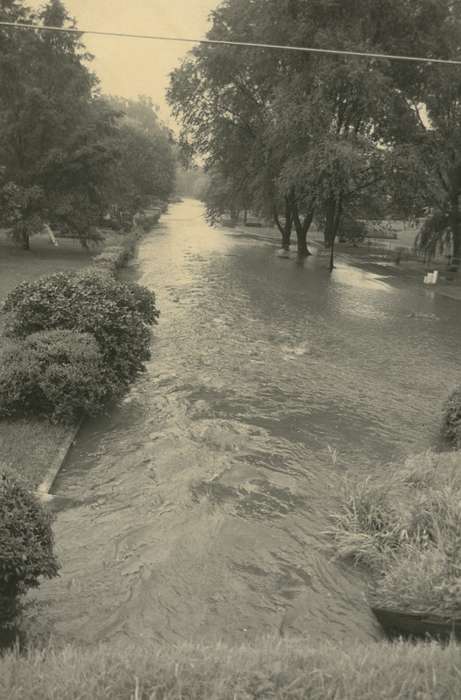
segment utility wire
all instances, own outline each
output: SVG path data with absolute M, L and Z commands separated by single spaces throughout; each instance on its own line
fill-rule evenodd
M 419 63 L 454 65 L 461 65 L 461 60 L 386 54 L 345 50 L 326 49 L 309 47 L 248 42 L 199 38 L 177 37 L 104 31 L 60 27 L 0 21 L 0 27 L 6 27 L 18 30 L 35 30 L 76 34 L 87 34 L 112 37 L 187 43 L 215 45 L 222 45 L 277 50 L 308 53 L 347 56 Z

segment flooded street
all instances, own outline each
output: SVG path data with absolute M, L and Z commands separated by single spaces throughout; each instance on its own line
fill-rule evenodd
M 104 418 L 86 424 L 53 490 L 67 499 L 55 525 L 58 553 L 63 566 L 60 579 L 44 584 L 37 596 L 50 604 L 47 612 L 59 636 L 86 642 L 119 637 L 165 641 L 216 639 L 234 642 L 280 632 L 301 634 L 312 640 L 372 640 L 381 635 L 364 599 L 364 584 L 352 570 L 331 562 L 324 534 L 330 513 L 337 509 L 341 476 L 347 472 L 365 474 L 435 443 L 442 401 L 459 379 L 460 303 L 424 289 L 420 280 L 378 275 L 341 263 L 330 277 L 325 259 L 313 255 L 301 267 L 296 261 L 277 258 L 271 242 L 206 226 L 200 203 L 188 201 L 172 206 L 159 227 L 141 242 L 138 259 L 128 276 L 156 291 L 161 318 L 154 332 L 153 355 L 147 371 L 121 405 Z

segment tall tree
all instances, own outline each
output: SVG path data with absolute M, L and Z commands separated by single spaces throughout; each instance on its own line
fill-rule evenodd
M 242 183 L 254 206 L 273 213 L 285 246 L 289 245 L 291 227 L 295 227 L 300 255 L 307 255 L 306 234 L 314 217 L 323 224 L 325 243 L 332 247 L 344 220 L 351 221 L 366 196 L 375 197 L 379 191 L 387 199 L 408 170 L 404 154 L 416 147 L 423 181 L 413 188 L 413 203 L 419 207 L 423 192 L 441 169 L 444 175 L 436 190 L 444 189 L 452 239 L 457 241 L 461 218 L 458 212 L 457 168 L 453 166 L 453 154 L 459 147 L 448 133 L 456 127 L 458 96 L 451 76 L 440 84 L 435 78 L 438 69 L 418 64 L 405 64 L 379 60 L 324 56 L 222 46 L 200 46 L 189 55 L 182 67 L 173 73 L 168 97 L 182 123 L 182 141 L 186 148 L 200 154 L 214 171 L 218 170 L 228 182 Z M 460 43 L 460 5 L 452 0 L 384 0 L 378 4 L 373 0 L 255 0 L 224 0 L 212 15 L 211 39 L 313 46 L 368 52 L 412 54 L 441 58 L 458 55 Z M 430 153 L 441 158 L 441 141 L 447 148 L 444 162 L 430 162 Z M 420 105 L 425 103 L 429 118 L 429 127 L 418 115 Z M 427 133 L 422 137 L 421 125 Z
M 138 210 L 152 204 L 157 200 L 167 201 L 174 191 L 175 186 L 176 158 L 172 134 L 159 120 L 155 106 L 150 97 L 140 96 L 137 100 L 111 96 L 105 98 L 105 102 L 118 113 L 114 135 L 114 147 L 118 156 L 117 163 L 108 176 L 106 186 L 106 195 L 112 206 L 121 214 L 125 212 L 131 216 Z
M 30 235 L 40 229 L 44 222 L 58 223 L 71 229 L 79 236 L 85 237 L 90 227 L 97 222 L 102 207 L 101 186 L 107 169 L 114 160 L 115 155 L 109 137 L 114 124 L 114 115 L 101 101 L 98 95 L 96 78 L 86 67 L 91 57 L 86 53 L 79 34 L 53 33 L 38 30 L 23 32 L 0 28 L 0 147 L 2 219 L 28 249 Z M 75 26 L 60 0 L 51 0 L 37 13 L 30 13 L 22 2 L 2 2 L 0 16 L 4 19 L 47 24 L 60 27 Z

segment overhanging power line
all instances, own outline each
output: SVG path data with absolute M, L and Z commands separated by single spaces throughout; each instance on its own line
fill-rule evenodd
M 224 40 L 203 38 L 175 37 L 167 36 L 96 30 L 58 27 L 31 24 L 0 21 L 0 26 L 16 30 L 38 30 L 48 32 L 57 32 L 73 34 L 85 34 L 110 37 L 185 43 L 216 45 L 221 45 L 295 52 L 344 56 L 419 63 L 451 65 L 461 65 L 461 60 L 411 56 L 346 50 L 329 49 L 299 46 Z

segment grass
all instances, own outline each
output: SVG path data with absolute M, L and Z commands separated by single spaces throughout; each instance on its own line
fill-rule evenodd
M 461 697 L 461 648 L 453 644 L 443 648 L 435 644 L 409 645 L 384 643 L 343 647 L 328 645 L 314 647 L 303 640 L 283 640 L 265 639 L 254 644 L 230 647 L 224 645 L 186 644 L 158 647 L 147 644 L 140 648 L 127 643 L 86 649 L 68 646 L 60 650 L 50 648 L 25 655 L 9 654 L 0 659 L 0 697 L 10 700 L 205 700 L 307 699 L 314 700 L 390 700 L 399 698 L 425 700 L 447 700 Z
M 428 452 L 408 459 L 403 466 L 396 465 L 384 469 L 380 475 L 357 482 L 346 481 L 344 491 L 344 504 L 341 512 L 333 516 L 333 525 L 329 532 L 336 556 L 364 567 L 371 573 L 373 582 L 370 594 L 371 601 L 381 607 L 416 613 L 429 613 L 447 618 L 460 616 L 461 600 L 461 452 L 436 453 Z
M 14 245 L 4 232 L 0 232 L 0 302 L 15 287 L 24 280 L 33 280 L 44 275 L 63 271 L 78 270 L 88 265 L 96 255 L 109 246 L 113 246 L 121 242 L 120 234 L 105 232 L 106 239 L 103 245 L 88 250 L 83 248 L 77 240 L 59 239 L 59 247 L 52 246 L 47 236 L 37 235 L 31 239 L 31 251 L 25 251 Z M 47 470 L 69 428 L 37 420 L 1 420 L 0 425 L 0 462 L 19 472 L 35 485 L 39 484 Z M 2 321 L 0 315 L 0 336 L 2 329 Z

